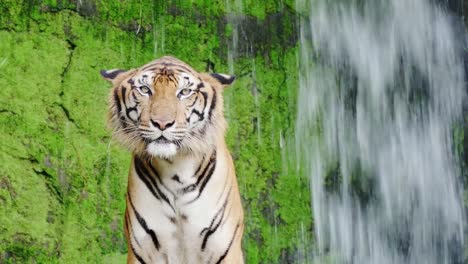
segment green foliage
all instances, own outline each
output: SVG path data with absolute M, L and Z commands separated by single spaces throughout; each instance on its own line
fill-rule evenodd
M 287 148 L 292 145 L 294 132 L 293 127 L 295 116 L 295 105 L 297 78 L 297 71 L 290 71 L 296 67 L 296 50 L 292 49 L 280 55 L 274 52 L 270 55 L 273 59 L 269 65 L 260 58 L 239 60 L 235 68 L 235 72 L 247 71 L 248 75 L 238 78 L 234 86 L 225 92 L 226 115 L 229 125 L 227 140 L 235 160 L 237 174 L 245 205 L 247 205 L 246 216 L 246 227 L 244 243 L 247 263 L 276 263 L 287 250 L 297 250 L 298 241 L 303 242 L 301 228 L 305 227 L 305 240 L 310 241 L 311 216 L 308 183 L 305 179 L 298 177 L 292 169 L 294 160 L 287 157 L 291 152 Z
M 219 4 L 204 0 L 186 1 L 53 1 L 5 1 L 0 2 L 0 99 L 0 157 L 0 263 L 7 263 L 124 263 L 127 251 L 122 229 L 125 203 L 124 199 L 130 155 L 111 140 L 110 133 L 105 124 L 109 86 L 98 74 L 101 68 L 132 68 L 165 54 L 173 54 L 204 72 L 208 60 L 213 63 L 217 72 L 229 72 L 226 60 L 228 36 L 224 32 L 233 32 L 233 25 L 226 23 L 224 1 Z M 233 155 L 246 214 L 246 227 L 243 246 L 247 263 L 269 263 L 286 262 L 310 249 L 312 223 L 308 182 L 294 170 L 295 157 L 290 155 L 294 140 L 297 76 L 296 47 L 284 46 L 275 39 L 254 56 L 236 58 L 233 68 L 238 78 L 234 85 L 225 91 L 225 112 L 229 125 L 227 141 Z M 290 2 L 267 1 L 265 6 L 253 1 L 244 1 L 243 9 L 259 23 L 270 14 L 292 6 Z M 283 34 L 294 34 L 291 27 Z

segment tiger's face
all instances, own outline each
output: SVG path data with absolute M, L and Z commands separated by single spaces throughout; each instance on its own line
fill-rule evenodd
M 188 153 L 195 152 L 205 147 L 215 143 L 216 138 L 224 135 L 224 119 L 222 111 L 222 89 L 233 82 L 234 77 L 222 74 L 207 74 L 199 73 L 183 62 L 171 57 L 163 57 L 140 68 L 128 71 L 117 70 L 101 71 L 102 76 L 113 83 L 113 89 L 110 100 L 110 123 L 120 141 L 136 154 L 169 159 L 181 152 Z

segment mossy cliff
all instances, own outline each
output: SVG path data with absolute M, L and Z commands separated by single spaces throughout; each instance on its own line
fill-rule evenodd
M 22 0 L 1 0 L 0 5 L 0 164 L 0 263 L 125 263 L 126 246 L 122 231 L 125 193 L 130 154 L 111 139 L 110 132 L 106 127 L 106 114 L 109 85 L 99 77 L 99 69 L 136 67 L 165 54 L 172 54 L 199 69 L 233 73 L 238 76 L 236 83 L 225 92 L 226 115 L 229 125 L 227 140 L 234 158 L 246 214 L 244 249 L 247 263 L 291 263 L 306 258 L 312 234 L 312 222 L 308 181 L 297 174 L 292 148 L 293 143 L 297 82 L 296 21 L 293 1 L 263 1 L 243 0 L 242 5 L 220 1 L 170 1 Z M 228 57 L 234 61 L 230 68 Z

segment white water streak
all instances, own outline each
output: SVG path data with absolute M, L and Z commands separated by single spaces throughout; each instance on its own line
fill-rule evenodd
M 301 21 L 301 73 L 297 127 L 297 149 L 311 178 L 314 219 L 319 256 L 327 255 L 338 256 L 339 263 L 452 263 L 459 260 L 463 236 L 463 213 L 458 178 L 460 172 L 453 156 L 451 130 L 462 111 L 464 77 L 462 63 L 458 53 L 454 33 L 445 14 L 435 6 L 424 0 L 374 0 L 370 1 L 334 1 L 311 6 L 309 15 Z M 336 166 L 342 178 L 337 191 L 326 189 L 325 177 Z M 373 193 L 358 193 L 359 185 L 365 190 L 372 189 Z M 298 1 L 298 6 L 305 6 L 306 2 Z M 365 2 L 359 8 L 356 2 Z

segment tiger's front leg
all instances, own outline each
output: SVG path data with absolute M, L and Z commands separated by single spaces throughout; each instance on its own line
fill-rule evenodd
M 234 263 L 244 264 L 243 254 L 241 246 L 242 235 L 238 235 L 233 242 L 233 246 L 226 256 L 224 260 L 221 263 L 229 264 Z M 244 233 L 243 232 L 243 226 L 241 226 L 239 230 L 240 234 Z
M 125 231 L 128 248 L 128 254 L 127 263 L 139 263 L 143 264 L 150 263 L 189 263 L 182 259 L 184 255 L 179 249 L 178 239 L 173 235 L 177 232 L 177 227 L 174 223 L 174 211 L 163 204 L 157 202 L 145 186 L 130 180 L 129 183 L 129 188 L 126 199 L 127 203 L 125 218 Z M 179 255 L 173 253 L 179 251 Z M 156 202 L 157 206 L 153 206 Z

